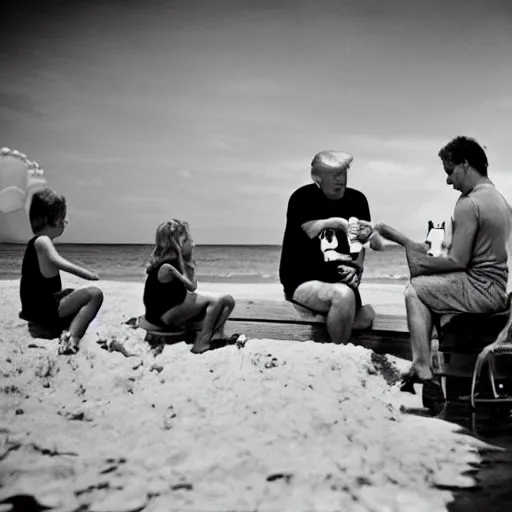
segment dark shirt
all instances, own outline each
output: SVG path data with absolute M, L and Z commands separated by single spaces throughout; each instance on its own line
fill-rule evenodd
M 22 264 L 21 278 L 20 283 L 20 295 L 22 310 L 19 316 L 28 321 L 47 323 L 53 322 L 59 318 L 58 309 L 59 304 L 54 295 L 62 290 L 62 286 L 60 274 L 50 278 L 44 277 L 41 272 L 34 243 L 39 236 L 34 236 L 28 243 L 25 252 Z
M 293 193 L 288 203 L 287 218 L 282 248 L 279 272 L 285 295 L 291 298 L 297 287 L 302 283 L 313 280 L 318 280 L 326 282 L 339 282 L 339 275 L 335 266 L 326 262 L 322 251 L 320 237 L 309 238 L 301 226 L 308 221 L 319 220 L 334 217 L 340 217 L 347 220 L 351 217 L 369 221 L 371 220 L 368 202 L 364 194 L 354 189 L 346 188 L 343 198 L 339 200 L 329 200 L 315 183 L 300 188 Z M 342 254 L 351 254 L 347 238 L 345 232 L 339 232 L 337 237 L 338 243 L 336 251 Z
M 161 266 L 165 263 L 169 263 L 178 269 L 178 264 L 177 260 L 166 260 L 161 262 L 150 270 L 147 276 L 145 284 L 143 299 L 146 311 L 145 317 L 147 321 L 160 326 L 164 325 L 161 319 L 162 315 L 169 310 L 184 301 L 187 291 L 184 284 L 176 278 L 167 283 L 161 283 L 158 279 L 158 273 Z

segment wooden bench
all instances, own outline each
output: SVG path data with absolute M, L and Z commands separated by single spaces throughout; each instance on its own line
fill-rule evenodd
M 325 326 L 325 316 L 319 315 L 314 315 L 305 309 L 299 311 L 298 307 L 283 299 L 278 300 L 246 299 L 237 301 L 235 308 L 227 324 L 228 330 L 245 334 L 249 338 L 264 338 L 301 341 L 311 340 L 322 343 L 331 342 Z M 410 359 L 411 355 L 408 330 L 405 316 L 381 314 L 377 313 L 372 329 L 361 331 L 353 331 L 351 343 L 371 349 L 377 353 L 386 353 Z
M 273 300 L 247 299 L 237 301 L 234 312 L 227 322 L 226 330 L 231 334 L 237 332 L 245 335 L 249 338 L 263 338 L 302 341 L 312 340 L 316 342 L 324 343 L 331 342 L 325 326 L 325 316 L 314 316 L 307 311 L 299 312 L 294 305 L 284 300 L 279 301 Z M 356 345 L 360 345 L 373 350 L 377 353 L 387 353 L 410 359 L 411 355 L 409 341 L 409 336 L 405 317 L 396 315 L 377 315 L 372 330 L 360 331 L 354 331 L 351 342 Z M 149 322 L 142 316 L 137 319 L 138 326 L 146 331 L 145 340 L 151 344 L 174 343 L 186 340 L 187 334 L 185 330 L 171 330 L 167 332 Z M 199 323 L 196 327 L 192 326 L 192 330 L 199 328 Z

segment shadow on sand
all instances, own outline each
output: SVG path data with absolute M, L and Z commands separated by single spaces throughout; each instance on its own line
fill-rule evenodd
M 39 324 L 32 322 L 28 322 L 27 326 L 28 332 L 32 338 L 39 338 L 49 340 L 54 339 L 58 339 L 63 331 L 69 328 L 69 322 L 63 322 L 58 325 L 45 325 Z
M 477 413 L 472 412 L 468 404 L 460 403 L 448 403 L 438 418 L 460 425 L 460 434 L 471 436 L 481 440 L 498 449 L 479 449 L 481 462 L 474 465 L 474 469 L 465 473 L 477 482 L 473 488 L 442 487 L 442 489 L 451 491 L 453 495 L 453 500 L 447 507 L 448 512 L 499 512 L 512 509 L 512 415 L 509 411 L 496 409 L 496 407 L 479 408 Z M 431 416 L 426 409 L 417 408 L 407 408 L 402 411 L 407 414 L 422 416 Z
M 453 500 L 447 507 L 448 512 L 500 512 L 512 509 L 512 413 L 506 407 L 500 410 L 496 405 L 492 406 L 479 405 L 477 413 L 472 412 L 469 404 L 448 402 L 438 418 L 459 425 L 461 434 L 471 436 L 491 445 L 499 449 L 491 450 L 479 449 L 479 455 L 482 461 L 466 474 L 475 480 L 476 484 L 471 488 L 443 488 L 452 492 Z M 403 413 L 426 417 L 432 417 L 426 408 L 403 408 Z M 410 354 L 404 350 L 396 356 L 410 360 Z
M 470 489 L 454 489 L 454 500 L 448 507 L 449 512 L 475 512 L 479 511 L 492 512 L 510 510 L 512 506 L 512 416 L 509 410 L 494 407 L 480 408 L 477 413 L 471 411 L 467 404 L 453 404 L 449 403 L 445 408 L 443 419 L 460 425 L 463 431 L 496 447 L 502 448 L 502 450 L 480 450 L 479 453 L 482 460 L 471 474 L 476 482 L 476 486 Z

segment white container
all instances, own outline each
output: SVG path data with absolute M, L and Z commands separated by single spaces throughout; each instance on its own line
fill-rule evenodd
M 354 230 L 353 228 L 358 226 L 359 220 L 354 217 L 349 217 L 349 226 L 348 237 L 350 249 L 350 254 L 353 259 L 357 258 L 363 247 L 363 245 L 357 238 L 357 234 L 358 230 Z

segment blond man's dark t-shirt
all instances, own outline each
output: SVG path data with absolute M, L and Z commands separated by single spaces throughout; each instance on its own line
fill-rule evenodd
M 329 200 L 317 185 L 311 184 L 300 188 L 293 193 L 288 204 L 286 226 L 283 240 L 279 272 L 280 278 L 286 297 L 291 298 L 297 287 L 304 282 L 315 280 L 334 283 L 340 280 L 335 266 L 326 262 L 322 250 L 320 235 L 311 239 L 304 231 L 301 226 L 306 222 L 334 217 L 340 217 L 347 220 L 352 217 L 367 221 L 371 220 L 368 202 L 364 194 L 352 188 L 347 188 L 343 197 L 339 200 Z M 345 233 L 337 235 L 337 246 L 336 251 L 343 254 L 350 254 L 349 246 Z

